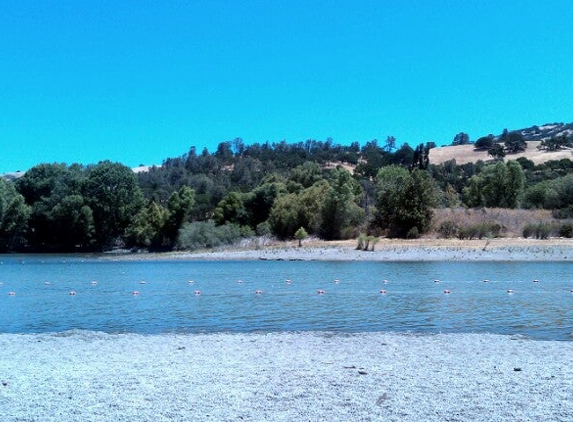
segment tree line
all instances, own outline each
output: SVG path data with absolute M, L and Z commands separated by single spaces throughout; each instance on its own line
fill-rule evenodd
M 406 143 L 397 149 L 394 137 L 389 136 L 384 142 L 372 141 L 360 147 L 358 143 L 342 146 L 331 139 L 290 144 L 285 142 L 245 145 L 241 139 L 220 143 L 213 153 L 204 148 L 199 154 L 194 147 L 180 157 L 166 159 L 161 165 L 137 174 L 123 164 L 106 161 L 91 165 L 39 164 L 14 181 L 0 180 L 0 251 L 68 252 L 73 251 L 101 251 L 117 248 L 143 248 L 151 250 L 190 249 L 215 246 L 251 236 L 272 236 L 282 239 L 301 238 L 308 234 L 327 239 L 357 238 L 361 235 L 416 238 L 431 230 L 433 211 L 438 207 L 466 207 L 541 208 L 554 210 L 554 215 L 564 219 L 573 216 L 573 163 L 569 159 L 537 165 L 527 159 L 509 160 L 493 155 L 489 161 L 459 165 L 452 161 L 437 165 L 430 163 L 429 153 L 434 144 L 428 143 L 412 148 Z M 496 141 L 510 157 L 512 144 L 520 137 L 509 132 Z M 571 142 L 570 138 L 544 143 L 553 149 Z M 453 143 L 463 144 L 470 140 L 459 133 Z

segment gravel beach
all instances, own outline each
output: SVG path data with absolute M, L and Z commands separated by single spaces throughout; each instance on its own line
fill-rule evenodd
M 5 422 L 30 421 L 439 421 L 571 421 L 573 417 L 573 342 L 547 342 L 507 336 L 463 334 L 441 334 L 425 336 L 377 333 L 350 334 L 310 333 L 160 335 L 113 334 L 74 331 L 60 334 L 0 334 L 0 414 Z
M 153 259 L 158 260 L 251 260 L 334 261 L 573 261 L 573 239 L 565 239 L 559 238 L 543 240 L 515 238 L 502 238 L 486 240 L 428 239 L 405 240 L 393 239 L 382 239 L 375 247 L 373 251 L 356 250 L 356 241 L 314 242 L 305 242 L 302 247 L 297 247 L 294 242 L 285 242 L 278 245 L 264 246 L 256 248 L 246 247 L 223 248 L 205 251 L 161 253 L 110 254 L 107 258 L 129 260 Z

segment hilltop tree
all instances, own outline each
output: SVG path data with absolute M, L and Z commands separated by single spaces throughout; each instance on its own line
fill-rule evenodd
M 524 151 L 527 147 L 526 141 L 522 134 L 514 131 L 515 132 L 510 132 L 506 134 L 503 137 L 505 148 L 508 153 L 516 153 Z
M 504 147 L 500 144 L 495 143 L 488 150 L 488 155 L 492 157 L 494 160 L 498 161 L 502 161 L 506 155 L 506 153 Z
M 466 145 L 470 143 L 470 139 L 468 134 L 463 132 L 459 132 L 461 133 L 456 134 L 453 140 L 452 145 L 453 146 Z
M 392 152 L 395 148 L 396 150 L 396 140 L 394 136 L 388 135 L 385 142 L 385 150 L 388 152 Z
M 479 150 L 488 151 L 494 144 L 494 139 L 493 135 L 489 135 L 487 136 L 481 137 L 476 141 L 474 145 L 477 150 Z

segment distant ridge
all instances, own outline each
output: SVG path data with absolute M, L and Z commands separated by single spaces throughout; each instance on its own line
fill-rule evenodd
M 544 151 L 538 151 L 537 147 L 541 141 L 564 135 L 569 136 L 573 136 L 573 123 L 564 123 L 547 123 L 540 126 L 534 125 L 530 127 L 516 130 L 508 130 L 508 132 L 520 132 L 528 143 L 528 149 L 523 153 L 515 154 L 506 156 L 506 159 L 515 159 L 521 157 L 527 158 L 538 164 L 546 161 L 563 159 L 564 158 L 573 159 L 573 156 L 570 150 L 564 150 L 552 152 Z M 433 164 L 440 164 L 450 160 L 455 159 L 457 164 L 463 164 L 480 160 L 487 161 L 492 157 L 488 156 L 486 151 L 476 151 L 471 143 L 468 145 L 448 146 L 434 148 L 430 150 L 430 162 Z M 21 177 L 26 173 L 23 171 L 17 171 L 0 174 L 0 178 L 12 181 Z M 146 172 L 155 167 L 162 167 L 158 165 L 149 166 L 141 165 L 132 169 L 135 173 Z M 498 141 L 502 134 L 492 135 Z M 477 136 L 473 141 L 480 139 Z
M 527 128 L 515 130 L 509 130 L 509 132 L 513 132 L 513 131 L 521 133 L 527 141 L 540 141 L 564 135 L 569 136 L 573 135 L 573 123 L 548 123 L 541 126 L 535 125 Z M 497 140 L 501 135 L 501 134 L 495 137 Z
M 17 179 L 21 177 L 26 173 L 21 171 L 15 171 L 17 172 L 12 172 L 1 174 L 0 177 L 4 178 L 6 180 L 12 181 Z
M 569 136 L 573 136 L 573 123 L 549 123 L 541 126 L 536 125 L 526 128 L 514 130 L 508 130 L 508 132 L 517 132 L 522 134 L 527 143 L 527 147 L 525 151 L 519 153 L 506 155 L 505 160 L 516 159 L 522 157 L 526 158 L 538 164 L 554 160 L 569 159 L 573 160 L 573 155 L 571 149 L 564 149 L 552 152 L 539 149 L 541 141 L 564 135 Z M 430 164 L 441 164 L 448 161 L 455 160 L 458 165 L 480 161 L 488 162 L 492 160 L 487 151 L 475 149 L 473 144 L 465 144 L 467 145 L 446 146 L 430 149 Z M 501 133 L 493 138 L 498 141 L 502 135 Z

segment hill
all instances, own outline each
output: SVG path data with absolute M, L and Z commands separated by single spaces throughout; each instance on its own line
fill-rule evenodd
M 522 134 L 527 142 L 527 147 L 525 151 L 515 154 L 507 154 L 506 160 L 524 157 L 532 161 L 536 164 L 540 164 L 548 161 L 566 159 L 573 159 L 573 152 L 570 150 L 562 150 L 551 152 L 538 149 L 542 140 L 563 135 L 569 136 L 573 135 L 573 123 L 566 124 L 562 123 L 553 123 L 516 130 Z M 435 164 L 440 164 L 455 159 L 457 164 L 464 164 L 481 160 L 484 161 L 492 160 L 486 151 L 475 149 L 473 144 L 438 147 L 430 150 L 430 163 Z M 498 140 L 500 135 L 493 137 Z

